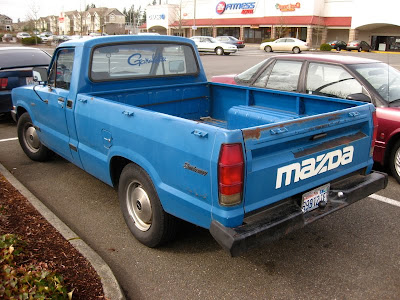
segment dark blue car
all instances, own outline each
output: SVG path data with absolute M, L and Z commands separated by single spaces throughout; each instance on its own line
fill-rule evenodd
M 33 67 L 42 66 L 48 66 L 52 57 L 48 53 L 36 48 L 24 47 L 5 47 L 0 49 L 0 114 L 7 113 L 12 110 L 11 90 L 16 87 L 22 86 L 33 82 L 33 75 L 32 71 Z

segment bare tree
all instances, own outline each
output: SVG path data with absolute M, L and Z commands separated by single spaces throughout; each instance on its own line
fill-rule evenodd
M 28 6 L 29 10 L 27 17 L 28 21 L 33 22 L 33 31 L 35 38 L 35 43 L 37 46 L 37 27 L 39 19 L 39 15 L 40 7 L 37 3 L 36 0 L 31 0 L 33 1 L 30 1 Z
M 186 7 L 182 5 L 183 3 L 183 0 L 181 0 L 178 2 L 180 3 L 176 5 L 174 12 L 174 18 L 171 19 L 175 21 L 174 22 L 173 24 L 170 24 L 170 27 L 177 30 L 179 36 L 183 36 L 183 27 L 186 23 L 186 21 L 184 18 L 183 13 L 183 9 Z M 187 1 L 184 2 L 186 5 L 187 3 Z

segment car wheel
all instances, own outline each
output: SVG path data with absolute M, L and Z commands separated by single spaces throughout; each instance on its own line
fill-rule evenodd
M 232 54 L 230 53 L 226 53 L 225 51 L 224 55 L 227 55 L 225 56 Z
M 340 47 L 338 47 L 337 46 L 336 51 L 341 51 Z
M 361 46 L 359 49 L 358 47 L 358 52 L 361 52 L 362 50 Z
M 400 182 L 400 140 L 398 141 L 397 141 L 391 151 L 389 163 L 390 164 L 390 168 L 392 175 L 397 181 L 399 184 Z
M 223 55 L 224 53 L 224 52 L 223 48 L 219 47 L 218 46 L 215 50 L 215 53 L 218 55 Z
M 293 53 L 296 54 L 300 53 L 301 51 L 299 47 L 294 47 L 292 50 Z
M 149 247 L 156 247 L 174 238 L 177 230 L 177 219 L 164 211 L 152 182 L 150 178 L 146 172 L 135 164 L 131 163 L 125 166 L 121 174 L 118 191 L 120 206 L 126 223 L 134 237 L 143 244 Z
M 272 50 L 271 46 L 265 46 L 264 48 L 265 52 L 272 52 Z
M 52 153 L 53 152 L 41 143 L 36 130 L 28 113 L 26 112 L 21 115 L 18 121 L 17 125 L 17 129 L 18 139 L 21 146 L 26 155 L 31 159 L 35 161 L 44 161 L 48 160 Z

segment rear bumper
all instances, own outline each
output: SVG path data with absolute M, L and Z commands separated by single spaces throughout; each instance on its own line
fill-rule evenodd
M 318 208 L 303 215 L 300 207 L 297 202 L 290 199 L 283 201 L 277 205 L 245 218 L 243 224 L 235 228 L 226 227 L 214 220 L 211 224 L 210 228 L 210 232 L 216 241 L 233 256 L 237 256 L 249 249 L 277 239 L 316 220 L 358 201 L 382 189 L 386 188 L 388 181 L 387 173 L 374 172 L 366 176 L 356 175 L 331 183 L 331 188 L 327 205 L 323 208 Z

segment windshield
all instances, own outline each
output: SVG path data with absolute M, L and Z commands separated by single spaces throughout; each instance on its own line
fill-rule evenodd
M 400 99 L 400 71 L 390 66 L 385 63 L 373 63 L 371 64 L 363 64 L 353 65 L 352 68 L 368 81 L 384 100 L 390 103 Z
M 263 66 L 267 60 L 264 60 L 243 72 L 239 74 L 235 77 L 235 80 L 245 82 L 249 82 L 255 73 L 257 73 Z

